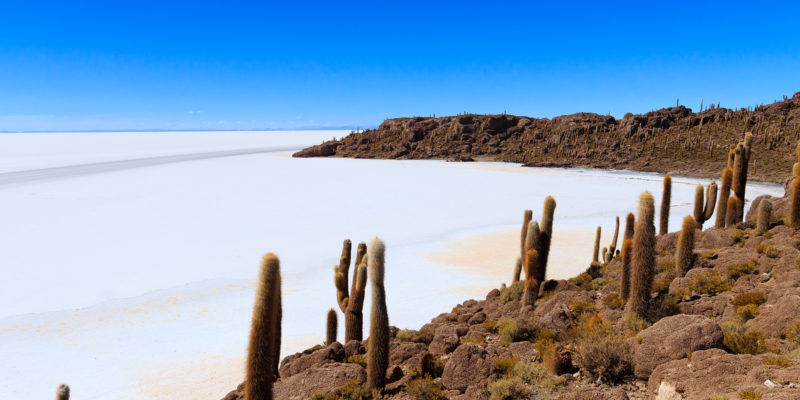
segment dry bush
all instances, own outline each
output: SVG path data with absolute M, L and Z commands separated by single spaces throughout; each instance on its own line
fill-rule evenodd
M 762 305 L 766 300 L 766 296 L 763 292 L 759 291 L 752 291 L 737 295 L 732 302 L 733 305 L 739 307 L 744 306 L 749 304 Z
M 689 283 L 688 288 L 695 293 L 708 294 L 712 294 L 712 295 L 731 289 L 732 281 L 726 279 L 720 274 L 714 270 L 709 269 L 708 271 L 705 271 L 696 275 L 693 281 Z
M 585 374 L 592 378 L 612 383 L 620 382 L 631 376 L 633 370 L 632 365 L 632 351 L 629 345 L 623 338 L 614 336 L 607 336 L 590 340 L 583 340 L 579 341 L 573 354 L 573 363 Z

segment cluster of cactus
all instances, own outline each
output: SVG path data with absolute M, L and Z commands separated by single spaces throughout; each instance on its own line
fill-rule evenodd
M 693 252 L 695 237 L 695 232 L 698 228 L 699 223 L 691 216 L 686 216 L 683 221 L 676 248 L 675 259 L 675 263 L 676 271 L 678 276 L 683 276 L 688 270 L 692 268 L 694 261 L 694 256 Z
M 526 275 L 526 287 L 530 285 L 530 292 L 534 294 L 526 298 L 523 305 L 533 305 L 538 294 L 538 287 L 544 280 L 546 276 L 546 269 L 552 236 L 553 217 L 556 205 L 555 201 L 550 195 L 544 200 L 541 227 L 536 220 L 532 220 L 532 210 L 526 210 L 524 214 L 523 227 L 521 235 L 521 262 L 519 265 L 524 268 Z M 535 254 L 531 257 L 528 250 L 534 250 Z
M 720 197 L 717 209 L 719 213 L 724 210 L 724 215 L 718 215 L 716 221 L 715 227 L 721 227 L 724 220 L 724 226 L 729 227 L 741 222 L 744 215 L 744 203 L 749 163 L 752 153 L 752 132 L 746 132 L 743 142 L 731 146 L 728 156 L 728 166 L 723 170 L 722 183 L 722 189 L 723 195 Z M 733 194 L 729 197 L 728 187 L 726 185 L 726 175 L 730 175 L 729 182 L 729 187 Z M 730 172 L 725 170 L 730 169 Z
M 704 196 L 704 189 L 702 184 L 697 184 L 695 192 L 695 200 L 693 216 L 698 226 L 701 230 L 704 222 L 710 219 L 714 212 L 714 208 L 717 197 L 717 184 L 712 180 L 710 184 L 706 187 Z
M 665 175 L 663 182 L 662 201 L 661 203 L 660 214 L 659 235 L 663 235 L 669 233 L 668 226 L 669 216 L 671 197 L 671 193 L 672 179 L 670 175 Z
M 630 291 L 626 307 L 626 311 L 631 314 L 635 314 L 641 317 L 645 315 L 651 292 L 655 266 L 655 237 L 654 214 L 654 201 L 652 196 L 649 192 L 645 192 L 640 196 L 638 215 L 631 245 L 630 274 Z
M 280 262 L 276 255 L 269 253 L 263 257 L 259 274 L 259 280 L 257 285 L 251 327 L 247 361 L 246 376 L 244 387 L 244 400 L 271 400 L 273 396 L 272 389 L 273 383 L 277 376 L 280 345 L 281 325 L 281 287 Z
M 348 276 L 351 258 L 351 241 L 347 238 L 343 243 L 342 252 L 338 266 L 334 267 L 335 272 L 334 279 L 337 295 L 337 302 L 345 317 L 345 343 L 351 340 L 363 340 L 363 307 L 367 277 L 367 245 L 363 242 L 358 244 L 354 265 L 354 273 L 350 290 L 348 292 Z

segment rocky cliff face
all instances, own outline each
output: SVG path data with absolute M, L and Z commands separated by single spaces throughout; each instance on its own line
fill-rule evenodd
M 461 161 L 486 160 L 517 162 L 530 166 L 553 167 L 579 167 L 625 169 L 671 173 L 693 176 L 718 177 L 726 160 L 729 144 L 741 141 L 746 130 L 754 133 L 754 150 L 759 161 L 749 173 L 751 180 L 778 182 L 793 166 L 792 150 L 800 137 L 800 91 L 792 97 L 773 104 L 738 110 L 712 107 L 697 114 L 683 106 L 662 109 L 639 115 L 628 114 L 621 120 L 588 112 L 556 117 L 552 119 L 540 119 L 508 115 L 464 115 L 434 118 L 422 117 L 389 119 L 383 122 L 378 129 L 351 134 L 339 140 L 328 142 L 302 150 L 293 156 L 299 157 L 338 157 L 404 159 L 441 159 Z

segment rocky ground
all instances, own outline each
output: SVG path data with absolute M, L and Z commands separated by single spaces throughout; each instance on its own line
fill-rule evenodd
M 464 115 L 435 118 L 423 117 L 390 119 L 383 122 L 378 129 L 351 134 L 339 140 L 333 140 L 296 152 L 295 157 L 340 157 L 402 159 L 488 160 L 518 162 L 527 166 L 550 167 L 579 167 L 649 171 L 701 177 L 718 177 L 726 161 L 729 144 L 741 141 L 746 130 L 754 133 L 754 152 L 758 161 L 748 173 L 752 181 L 779 182 L 792 167 L 794 160 L 792 151 L 800 136 L 800 92 L 782 101 L 749 109 L 734 110 L 712 106 L 697 113 L 683 106 L 667 108 L 638 115 L 628 114 L 622 119 L 590 113 L 581 113 L 544 119 L 507 115 Z
M 620 294 L 621 259 L 589 267 L 585 273 L 569 280 L 545 281 L 534 306 L 521 305 L 522 283 L 491 290 L 483 300 L 468 300 L 416 330 L 392 328 L 390 353 L 389 384 L 382 395 L 365 390 L 365 351 L 368 341 L 320 346 L 283 358 L 275 388 L 276 399 L 524 399 L 602 400 L 645 399 L 671 400 L 774 399 L 800 399 L 800 231 L 784 225 L 789 205 L 788 198 L 774 199 L 773 225 L 766 233 L 754 230 L 754 215 L 748 213 L 747 222 L 728 229 L 710 228 L 696 234 L 694 267 L 681 277 L 675 271 L 674 263 L 677 232 L 657 237 L 657 273 L 647 318 L 626 316 Z M 241 385 L 223 400 L 243 399 Z M 764 196 L 754 200 L 754 211 Z

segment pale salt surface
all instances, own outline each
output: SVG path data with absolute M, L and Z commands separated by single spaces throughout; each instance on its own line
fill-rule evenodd
M 386 287 L 390 323 L 403 328 L 415 328 L 467 298 L 482 298 L 492 288 L 509 281 L 518 249 L 522 211 L 530 207 L 540 219 L 542 199 L 550 194 L 558 200 L 548 278 L 567 278 L 583 271 L 590 261 L 595 226 L 603 225 L 603 246 L 610 242 L 615 217 L 635 211 L 639 194 L 649 189 L 660 202 L 662 175 L 615 171 L 522 168 L 515 164 L 333 159 L 293 159 L 286 150 L 314 144 L 346 132 L 321 131 L 315 132 L 229 132 L 0 134 L 0 208 L 2 215 L 0 250 L 0 354 L 0 398 L 35 399 L 52 397 L 58 383 L 70 383 L 75 399 L 129 399 L 220 398 L 242 381 L 255 281 L 261 256 L 269 250 L 280 255 L 283 278 L 283 356 L 322 342 L 327 309 L 336 307 L 332 268 L 338 259 L 344 237 L 359 243 L 380 236 L 387 244 Z M 708 180 L 674 177 L 670 226 L 673 231 L 691 211 L 695 184 Z M 762 194 L 783 195 L 782 186 L 748 183 L 747 200 Z

